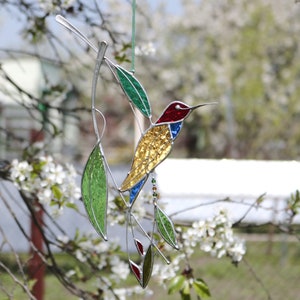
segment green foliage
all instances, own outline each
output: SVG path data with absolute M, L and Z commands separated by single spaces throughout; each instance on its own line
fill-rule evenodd
M 30 290 L 31 290 L 35 284 L 36 283 L 36 279 L 33 279 L 29 280 L 27 284 L 28 284 L 29 291 Z
M 174 277 L 173 277 L 168 287 L 168 294 L 175 294 L 179 292 L 181 296 L 181 299 L 184 300 L 191 299 L 192 295 L 192 290 L 194 290 L 195 294 L 202 299 L 210 297 L 210 292 L 208 287 L 206 283 L 201 278 L 193 279 L 195 278 L 190 278 L 187 276 L 182 275 L 178 275 Z
M 168 294 L 173 294 L 178 292 L 183 289 L 183 288 L 185 281 L 185 277 L 182 275 L 178 275 L 174 277 L 170 280 L 170 283 L 168 287 Z
M 180 290 L 181 298 L 183 300 L 190 300 L 191 298 L 190 283 L 188 280 L 184 280 L 186 281 L 184 282 L 182 290 Z
M 210 297 L 210 292 L 208 287 L 206 283 L 200 278 L 198 278 L 193 281 L 192 285 L 197 295 L 201 298 L 205 298 Z
M 48 15 L 40 17 L 36 16 L 32 19 L 32 22 L 28 23 L 28 27 L 24 29 L 23 33 L 25 37 L 31 41 L 34 44 L 41 42 L 44 39 L 47 32 L 47 28 L 46 19 L 47 16 Z
M 58 185 L 53 185 L 51 188 L 53 194 L 56 199 L 60 200 L 63 196 L 63 194 L 61 190 Z
M 300 194 L 299 190 L 295 190 L 297 191 L 293 194 L 291 196 L 288 200 L 288 209 L 291 211 L 292 215 L 293 216 L 297 215 L 300 211 Z
M 128 51 L 129 50 L 131 49 L 131 43 L 123 43 L 123 44 L 120 50 L 115 53 L 115 58 L 119 65 L 120 64 L 126 63 L 130 62 Z

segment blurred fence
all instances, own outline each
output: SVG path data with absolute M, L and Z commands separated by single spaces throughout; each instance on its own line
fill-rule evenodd
M 283 224 L 289 221 L 290 216 L 287 205 L 287 201 L 296 190 L 300 190 L 300 162 L 294 161 L 273 161 L 239 160 L 224 159 L 220 160 L 206 159 L 169 159 L 156 168 L 157 180 L 161 197 L 161 201 L 165 202 L 168 214 L 176 219 L 193 220 L 205 219 L 211 216 L 220 206 L 228 209 L 233 222 L 239 221 L 252 224 L 262 224 L 266 223 Z M 300 214 L 293 218 L 293 223 L 300 223 Z

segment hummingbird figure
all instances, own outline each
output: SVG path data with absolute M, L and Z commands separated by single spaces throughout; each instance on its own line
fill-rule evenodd
M 151 108 L 146 91 L 133 73 L 114 63 L 104 55 L 108 45 L 104 41 L 100 43 L 98 49 L 89 41 L 87 37 L 62 16 L 58 15 L 56 20 L 88 44 L 97 54 L 92 86 L 92 94 L 91 101 L 93 125 L 97 141 L 88 159 L 83 172 L 81 185 L 83 201 L 91 223 L 102 237 L 107 241 L 107 223 L 108 191 L 107 174 L 110 174 L 126 207 L 126 241 L 129 265 L 136 278 L 142 287 L 146 287 L 151 277 L 155 254 L 159 253 L 166 262 L 171 263 L 161 250 L 157 243 L 157 237 L 153 234 L 156 229 L 162 239 L 175 249 L 179 248 L 177 243 L 175 227 L 172 221 L 158 205 L 156 189 L 156 179 L 152 178 L 153 213 L 152 232 L 146 231 L 136 217 L 133 210 L 133 205 L 148 177 L 161 162 L 169 156 L 175 140 L 181 131 L 183 122 L 196 108 L 215 103 L 207 103 L 191 106 L 179 101 L 171 102 L 154 124 L 151 120 Z M 118 189 L 102 148 L 102 140 L 106 124 L 105 116 L 95 105 L 97 83 L 99 78 L 100 68 L 104 63 L 108 66 L 132 106 L 139 110 L 150 122 L 150 127 L 143 133 L 135 150 L 131 168 L 121 186 Z M 130 243 L 135 246 L 140 257 L 139 265 L 131 259 L 129 248 Z M 100 132 L 96 115 L 103 119 L 103 125 Z M 130 199 L 129 204 L 123 195 L 124 192 L 129 192 Z M 139 240 L 140 235 L 143 235 L 143 241 Z M 130 230 L 132 238 L 128 238 Z
M 214 103 L 207 103 L 191 106 L 179 101 L 175 101 L 170 103 L 155 123 L 151 125 L 143 135 L 137 145 L 132 163 L 131 168 L 121 186 L 119 189 L 120 192 L 124 192 L 129 191 L 130 195 L 130 203 L 133 204 L 149 175 L 163 160 L 167 158 L 171 151 L 175 140 L 180 132 L 184 121 L 194 109 Z

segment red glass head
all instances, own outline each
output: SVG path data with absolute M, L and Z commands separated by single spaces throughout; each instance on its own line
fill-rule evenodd
M 163 123 L 170 123 L 177 122 L 181 121 L 187 117 L 190 112 L 192 108 L 184 103 L 179 101 L 175 101 L 171 103 L 168 106 L 157 121 L 156 124 Z

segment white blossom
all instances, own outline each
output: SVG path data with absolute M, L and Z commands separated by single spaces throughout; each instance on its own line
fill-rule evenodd
M 26 182 L 24 181 L 29 181 L 32 170 L 32 166 L 26 161 L 19 162 L 16 159 L 12 161 L 11 174 L 11 176 L 10 174 L 12 180 L 17 187 L 20 188 L 26 185 Z
M 67 275 L 65 276 L 69 278 L 75 275 L 76 273 L 76 271 L 72 269 L 73 270 L 69 270 L 65 275 Z
M 67 244 L 70 240 L 69 236 L 65 235 L 58 235 L 57 238 L 57 240 L 63 244 Z
M 82 251 L 79 249 L 78 248 L 75 252 L 75 255 L 77 259 L 81 262 L 86 262 L 87 258 L 84 254 L 83 251 Z
M 41 8 L 42 9 L 46 12 L 51 13 L 59 12 L 60 9 L 63 8 L 67 9 L 73 5 L 74 1 L 75 0 L 62 0 L 59 2 L 59 6 L 56 2 L 57 1 L 44 0 L 40 0 L 38 1 Z
M 158 261 L 153 267 L 152 275 L 157 282 L 161 285 L 165 286 L 169 279 L 175 277 L 177 272 L 179 269 L 179 265 L 173 262 L 169 265 L 160 263 Z M 180 260 L 176 261 L 179 262 Z
M 76 170 L 70 165 L 65 166 L 57 163 L 54 160 L 52 156 L 43 156 L 31 161 L 33 162 L 13 160 L 10 175 L 12 181 L 20 191 L 22 191 L 26 196 L 38 199 L 41 204 L 51 206 L 51 214 L 54 216 L 58 216 L 62 214 L 64 205 L 70 202 L 72 203 L 81 197 L 80 189 L 76 182 Z M 53 204 L 57 204 L 56 208 Z
M 234 235 L 232 228 L 232 224 L 229 218 L 226 210 L 220 209 L 218 214 L 216 214 L 213 218 L 206 221 L 195 222 L 190 230 L 186 231 L 189 236 L 194 235 L 198 237 L 198 242 L 202 251 L 209 252 L 213 256 L 220 258 L 226 255 L 230 256 L 233 262 L 239 262 L 242 258 L 246 251 L 245 243 Z M 195 244 L 195 240 L 191 245 L 189 246 L 193 246 Z M 200 231 L 200 235 L 196 233 Z
M 114 262 L 111 259 L 110 261 L 112 274 L 111 277 L 115 279 L 116 283 L 117 282 L 120 280 L 125 280 L 128 276 L 130 272 L 130 270 L 128 264 L 123 261 L 120 260 L 119 256 L 114 255 L 113 257 L 116 258 Z
M 144 56 L 155 55 L 156 51 L 156 49 L 153 43 L 152 42 L 148 42 L 148 43 L 140 45 L 137 45 L 135 49 L 135 55 L 140 56 Z
M 236 241 L 232 246 L 232 247 L 228 249 L 228 254 L 232 257 L 232 261 L 235 262 L 240 262 L 245 254 L 246 253 L 246 249 L 245 242 L 243 241 Z
M 37 196 L 39 200 L 40 203 L 44 205 L 46 204 L 49 205 L 53 196 L 52 193 L 52 192 L 50 188 L 47 188 L 39 190 Z
M 100 270 L 106 267 L 107 265 L 107 260 L 105 255 L 100 255 L 98 264 L 97 265 L 98 269 Z

